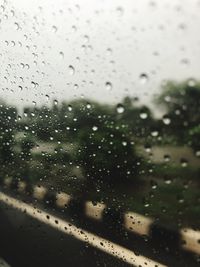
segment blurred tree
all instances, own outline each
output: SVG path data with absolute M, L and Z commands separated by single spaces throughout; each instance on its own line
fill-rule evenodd
M 104 105 L 96 102 L 95 101 L 91 101 L 80 99 L 76 100 L 74 100 L 69 103 L 62 103 L 62 105 L 60 115 L 60 120 L 62 127 L 62 129 L 67 129 L 67 131 L 70 137 L 75 142 L 77 138 L 80 130 L 86 127 L 91 128 L 89 127 L 95 126 L 94 125 L 98 127 L 100 125 L 104 123 L 106 124 L 108 121 L 112 119 L 114 115 L 112 107 L 108 105 Z
M 92 184 L 96 186 L 101 186 L 101 184 L 107 184 L 111 183 L 115 184 L 120 182 L 124 182 L 129 179 L 135 179 L 138 174 L 138 159 L 136 155 L 133 147 L 130 141 L 114 122 L 107 125 L 102 125 L 98 127 L 94 126 L 91 128 L 86 127 L 80 131 L 79 136 L 79 147 L 78 151 L 76 155 L 76 160 L 79 165 L 83 168 L 85 176 L 89 182 L 89 184 Z
M 5 170 L 5 172 L 9 172 L 10 165 L 13 165 L 15 157 L 14 156 L 14 143 L 15 145 L 14 138 L 14 132 L 16 129 L 16 122 L 17 110 L 13 107 L 7 106 L 5 103 L 1 102 L 0 107 L 0 158 L 1 168 Z
M 199 125 L 195 127 L 194 127 L 189 130 L 188 138 L 188 142 L 194 150 L 194 151 L 197 156 L 200 156 L 200 125 Z
M 124 129 L 126 130 L 126 134 L 129 132 L 132 136 L 137 138 L 138 140 L 143 138 L 147 139 L 151 137 L 151 133 L 154 128 L 155 130 L 155 125 L 156 125 L 155 121 L 153 118 L 151 111 L 147 106 L 143 105 L 142 106 L 137 103 L 137 99 L 132 99 L 129 97 L 125 97 L 123 101 L 122 100 L 122 104 L 124 108 L 124 112 L 120 114 L 117 114 L 117 119 L 119 123 L 124 125 Z
M 163 86 L 163 93 L 159 97 L 156 102 L 160 104 L 167 112 L 163 118 L 163 123 L 162 130 L 165 135 L 171 135 L 175 137 L 178 143 L 183 143 L 187 142 L 190 138 L 189 137 L 191 129 L 200 125 L 200 83 L 192 79 L 187 80 L 179 83 L 172 81 L 166 82 Z M 194 142 L 190 141 L 191 145 Z M 195 135 L 192 137 L 196 139 Z
M 28 181 L 30 178 L 30 162 L 32 159 L 31 153 L 31 149 L 33 148 L 35 144 L 34 137 L 28 134 L 21 140 L 21 149 L 19 165 L 20 171 L 20 179 L 22 179 Z

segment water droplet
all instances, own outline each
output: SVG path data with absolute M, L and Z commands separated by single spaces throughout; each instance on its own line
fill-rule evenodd
M 163 120 L 162 118 L 164 124 L 167 125 L 169 125 L 171 123 L 171 119 L 169 117 L 165 116 L 163 116 Z
M 164 160 L 165 162 L 169 162 L 170 160 L 170 156 L 166 154 L 165 156 L 164 154 Z
M 15 11 L 13 10 L 10 11 L 12 17 L 16 16 L 15 15 Z
M 72 25 L 72 32 L 76 32 L 77 31 L 77 27 L 74 25 Z
M 122 113 L 123 113 L 125 109 L 124 108 L 122 104 L 118 104 L 117 107 L 117 112 L 121 114 Z
M 183 167 L 187 167 L 188 165 L 188 161 L 186 159 L 182 158 L 181 161 L 181 166 Z
M 18 23 L 16 21 L 14 24 L 15 29 L 18 30 L 20 29 L 20 27 Z
M 179 203 L 182 204 L 185 202 L 184 198 L 180 196 L 177 197 Z
M 165 180 L 165 184 L 169 184 L 168 185 L 172 183 L 172 180 L 170 178 L 166 178 Z
M 140 114 L 140 118 L 143 119 L 147 119 L 148 115 L 146 112 L 141 112 Z
M 142 84 L 146 84 L 148 80 L 148 75 L 144 73 L 142 73 L 139 78 L 140 80 L 141 85 Z
M 147 144 L 144 146 L 145 151 L 148 153 L 152 152 L 151 151 L 151 146 Z
M 71 111 L 72 111 L 72 106 L 70 105 L 68 105 L 68 110 Z
M 68 66 L 69 72 L 70 75 L 74 75 L 75 74 L 75 70 L 73 66 L 71 65 Z
M 180 23 L 178 26 L 179 29 L 181 30 L 185 30 L 187 27 L 188 26 L 184 23 Z
M 74 84 L 74 88 L 76 91 L 79 87 L 78 84 Z
M 97 126 L 93 126 L 92 129 L 93 131 L 97 131 L 98 129 L 98 127 Z
M 188 86 L 190 87 L 194 87 L 196 84 L 196 80 L 192 78 L 191 77 L 188 81 Z
M 105 85 L 107 90 L 110 91 L 112 90 L 112 83 L 110 82 L 106 82 L 106 84 Z
M 155 190 L 157 187 L 157 183 L 155 181 L 151 181 L 151 188 Z
M 32 88 L 36 88 L 36 83 L 33 81 L 31 82 Z M 22 63 L 21 62 L 21 64 L 22 64 Z
M 151 134 L 153 137 L 157 137 L 159 134 L 159 132 L 157 131 L 152 131 Z
M 0 11 L 3 12 L 5 11 L 5 8 L 2 4 L 0 7 Z
M 86 107 L 88 108 L 86 109 L 90 109 L 91 108 L 91 104 L 87 103 Z
M 165 102 L 170 102 L 171 100 L 171 96 L 165 96 L 164 98 Z
M 61 50 L 59 53 L 59 54 L 62 59 L 64 58 L 64 54 Z
M 52 27 L 52 30 L 55 34 L 57 32 L 57 28 L 54 24 Z
M 124 12 L 124 11 L 123 7 L 119 6 L 116 8 L 116 12 L 118 16 L 122 16 Z
M 190 63 L 189 59 L 185 58 L 181 59 L 181 64 L 186 66 L 190 64 Z
M 84 35 L 84 43 L 88 43 L 89 41 L 89 36 L 88 35 Z
M 127 142 L 125 141 L 123 141 L 122 144 L 123 146 L 127 146 Z
M 11 46 L 14 47 L 15 46 L 15 42 L 13 41 L 11 41 Z
M 199 150 L 195 152 L 196 157 L 200 157 L 200 150 Z
M 106 53 L 109 57 L 112 53 L 112 49 L 111 48 L 107 48 Z

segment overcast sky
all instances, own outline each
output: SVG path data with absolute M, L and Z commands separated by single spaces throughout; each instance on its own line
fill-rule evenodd
M 16 0 L 0 1 L 0 60 L 1 64 L 0 73 L 1 98 L 16 106 L 49 104 L 54 98 L 59 101 L 82 97 L 95 99 L 106 102 L 119 103 L 126 94 L 132 97 L 138 96 L 142 101 L 147 102 L 158 92 L 162 81 L 168 79 L 181 80 L 187 78 L 200 79 L 200 1 L 192 0 L 164 0 L 160 1 L 138 0 L 107 0 L 103 1 L 97 0 L 64 1 L 58 0 Z

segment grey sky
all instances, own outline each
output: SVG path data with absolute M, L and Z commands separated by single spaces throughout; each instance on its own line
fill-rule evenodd
M 200 59 L 200 36 L 199 32 L 200 26 L 200 1 L 192 0 L 173 1 L 169 0 L 155 1 L 137 0 L 82 0 L 78 1 L 44 0 L 13 0 L 5 2 L 0 0 L 0 60 L 1 64 L 0 75 L 1 97 L 11 104 L 19 106 L 23 105 L 49 103 L 55 98 L 59 101 L 82 97 L 117 103 L 126 95 L 139 97 L 142 101 L 147 102 L 157 93 L 161 82 L 165 79 L 181 80 L 190 77 L 200 79 L 199 65 Z M 139 76 L 144 73 L 148 75 L 147 81 L 141 80 Z M 110 82 L 113 86 L 106 86 L 106 82 Z M 69 68 L 69 66 L 73 66 L 74 72 Z

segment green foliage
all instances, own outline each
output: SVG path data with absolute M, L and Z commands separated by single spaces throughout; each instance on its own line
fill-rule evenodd
M 155 121 L 153 118 L 151 111 L 148 107 L 143 105 L 143 106 L 137 104 L 137 100 L 133 99 L 129 97 L 125 97 L 122 103 L 124 107 L 124 112 L 118 116 L 117 115 L 117 119 L 121 122 L 120 123 L 125 125 L 127 129 L 126 132 L 130 132 L 132 136 L 139 137 L 137 138 L 149 137 L 152 130 L 155 129 Z
M 171 135 L 176 137 L 176 139 L 179 143 L 186 144 L 190 139 L 191 133 L 191 129 L 200 126 L 200 83 L 192 79 L 189 79 L 185 81 L 178 83 L 173 81 L 169 81 L 163 85 L 163 93 L 159 97 L 156 102 L 166 109 L 166 115 L 170 120 L 170 124 L 165 126 L 160 130 L 167 135 Z M 197 135 L 193 135 L 193 139 L 197 137 Z M 197 138 L 194 143 L 198 142 Z M 188 143 L 190 144 L 194 142 L 193 141 Z
M 1 165 L 5 166 L 4 170 L 5 168 L 6 173 L 9 172 L 9 166 L 13 165 L 14 163 L 14 154 L 13 147 L 15 142 L 14 137 L 14 133 L 16 126 L 16 118 L 17 112 L 15 108 L 8 106 L 1 102 L 0 107 L 0 157 L 0 161 Z
M 132 145 L 130 141 L 124 134 L 120 129 L 116 128 L 116 126 L 112 124 L 107 126 L 103 125 L 101 126 L 95 131 L 91 128 L 86 127 L 82 129 L 79 135 L 79 147 L 78 152 L 76 155 L 77 164 L 78 162 L 84 170 L 85 175 L 89 181 L 91 181 L 95 184 L 100 184 L 103 182 L 114 182 L 114 183 L 126 181 L 128 179 L 133 179 L 137 176 L 138 172 L 138 159 L 135 153 Z
M 21 158 L 25 161 L 26 161 L 30 160 L 31 154 L 31 150 L 34 146 L 35 144 L 34 137 L 30 135 L 28 135 L 22 139 L 21 142 Z
M 196 152 L 200 150 L 200 125 L 199 125 L 195 127 L 194 127 L 189 130 L 188 137 L 188 143 L 192 146 L 195 151 Z

